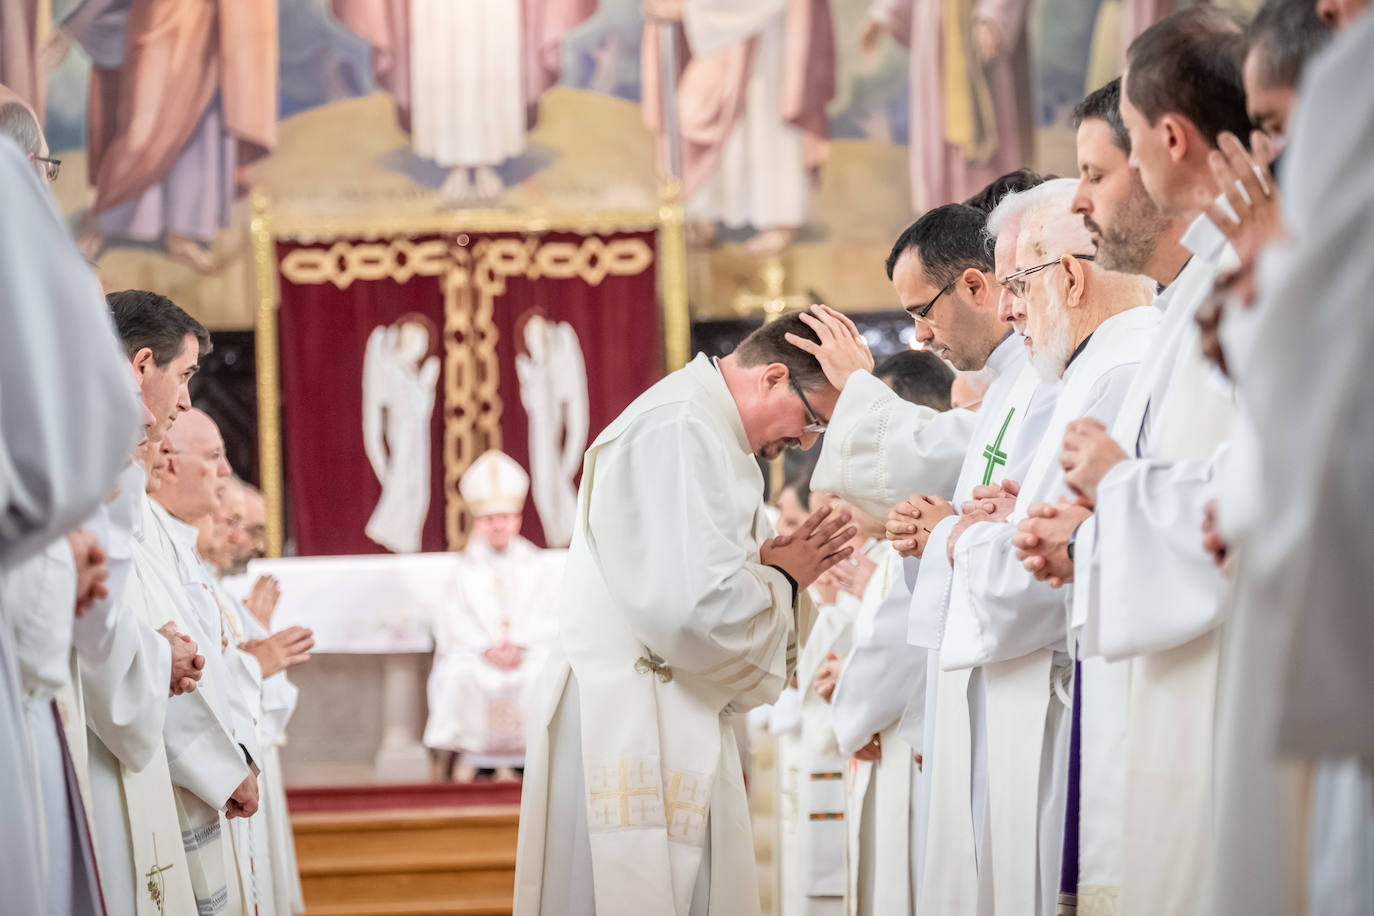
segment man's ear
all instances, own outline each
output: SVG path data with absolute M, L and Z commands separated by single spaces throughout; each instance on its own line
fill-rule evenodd
M 789 370 L 785 364 L 778 362 L 767 364 L 761 374 L 759 383 L 761 391 L 766 394 L 778 386 L 787 384 L 790 374 Z
M 1061 270 L 1058 280 L 1062 299 L 1067 308 L 1075 308 L 1081 304 L 1084 296 L 1087 270 L 1084 262 L 1070 255 L 1064 255 L 1061 259 Z
M 972 267 L 964 269 L 957 283 L 967 288 L 976 306 L 981 308 L 986 305 L 989 294 L 993 288 L 989 283 L 986 276 L 980 271 Z
M 145 347 L 138 350 L 131 359 L 131 364 L 136 378 L 140 383 L 156 366 L 151 348 Z
M 1182 161 L 1188 155 L 1189 147 L 1189 128 L 1191 124 L 1177 115 L 1167 114 L 1160 117 L 1160 124 L 1165 133 L 1166 147 L 1172 161 L 1176 163 Z

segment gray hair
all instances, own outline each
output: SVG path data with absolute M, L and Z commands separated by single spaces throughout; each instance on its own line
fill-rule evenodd
M 990 242 L 995 242 L 996 238 L 1007 225 L 1050 204 L 1057 204 L 1062 198 L 1066 210 L 1080 182 L 1071 178 L 1054 178 L 1027 190 L 1007 195 L 989 214 L 986 231 Z
M 25 105 L 19 102 L 12 101 L 0 105 L 0 134 L 11 138 L 27 156 L 38 156 L 42 153 L 43 137 L 41 128 L 34 113 Z

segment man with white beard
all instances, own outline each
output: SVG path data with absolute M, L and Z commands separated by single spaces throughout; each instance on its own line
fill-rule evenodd
M 73 553 L 64 536 L 103 501 L 138 435 L 139 414 L 101 306 L 99 287 L 76 250 L 29 158 L 6 137 L 0 137 L 0 185 L 5 188 L 5 206 L 0 209 L 0 312 L 5 330 L 0 368 L 0 584 L 14 567 L 33 561 L 43 563 L 43 548 L 57 540 L 71 565 Z M 10 625 L 0 627 L 0 788 L 7 826 L 0 847 L 0 885 L 4 890 L 6 909 L 27 913 L 99 913 L 98 888 L 84 833 L 85 813 L 73 801 L 76 787 L 65 770 L 55 774 L 62 785 L 62 807 L 44 824 L 43 782 L 33 770 L 22 707 L 21 652 Z M 78 593 L 73 584 L 65 597 L 54 598 L 52 629 L 70 628 Z M 58 767 L 64 767 L 54 707 L 45 709 Z M 65 835 L 62 862 L 52 855 Z
M 567 562 L 559 638 L 530 709 L 514 910 L 517 915 L 758 914 L 758 882 L 742 772 L 731 716 L 777 698 L 793 667 L 798 634 L 806 631 L 808 607 L 801 594 L 821 573 L 849 555 L 847 516 L 817 512 L 792 538 L 773 539 L 757 457 L 774 458 L 790 445 L 813 446 L 838 398 L 817 361 L 787 343 L 799 333 L 871 369 L 867 347 L 853 323 L 821 305 L 808 315 L 779 317 L 748 336 L 731 355 L 713 361 L 703 354 L 644 393 L 601 434 L 585 456 L 577 526 Z
M 1056 408 L 1024 479 L 1016 486 L 1004 485 L 1012 499 L 1001 499 L 991 518 L 972 516 L 953 528 L 946 548 L 954 569 L 940 661 L 944 672 L 980 666 L 985 676 L 992 884 L 996 901 L 1015 912 L 1053 913 L 1059 873 L 1069 728 L 1067 691 L 1073 662 L 1064 651 L 1065 595 L 1034 578 L 1020 563 L 1011 543 L 1028 504 L 1068 496 L 1058 457 L 1062 430 L 1073 419 L 1087 415 L 1109 423 L 1117 413 L 1160 316 L 1149 306 L 1153 284 L 1141 277 L 1107 271 L 1092 262 L 1093 241 L 1070 206 L 1078 183 L 1062 178 L 1011 199 L 1022 220 L 1016 248 L 1017 269 L 1001 281 L 1015 296 L 1014 313 L 1023 323 L 1031 363 L 1045 380 L 1063 379 Z
M 819 354 L 833 384 L 845 384 L 812 484 L 819 481 L 860 507 L 892 507 L 896 500 L 929 484 L 934 494 L 953 492 L 957 506 L 967 501 L 976 487 L 1008 473 L 1020 477 L 1055 404 L 1056 385 L 1041 385 L 1019 336 L 1011 332 L 1010 297 L 996 285 L 994 259 L 1010 273 L 1016 233 L 1010 230 L 994 252 L 987 250 L 988 215 L 964 205 L 947 205 L 925 214 L 898 238 L 887 261 L 899 298 L 916 322 L 917 338 L 961 367 L 992 370 L 998 376 L 986 392 L 981 412 L 939 412 L 906 403 L 834 354 Z M 927 814 L 931 800 L 931 755 L 938 690 L 938 653 L 948 590 L 948 562 L 923 563 L 914 584 L 907 631 L 909 642 L 930 652 L 926 686 L 912 685 L 898 733 L 922 758 L 911 844 L 918 888 L 927 867 L 927 846 L 938 859 L 941 889 L 936 911 L 958 912 L 977 895 L 976 851 L 983 835 L 984 741 L 980 724 L 981 677 L 959 673 L 947 698 L 949 728 L 961 722 L 973 745 L 966 765 L 947 768 L 946 775 L 963 781 L 933 797 L 952 812 L 941 821 L 952 831 L 927 844 Z M 903 556 L 921 556 L 928 544 L 938 544 L 934 556 L 944 557 L 944 540 L 956 519 L 922 518 L 939 500 L 916 496 L 889 514 L 888 537 Z M 962 806 L 962 819 L 952 813 Z
M 1124 750 L 1096 757 L 1106 765 L 1101 784 L 1122 801 L 1119 818 L 1113 801 L 1081 811 L 1084 828 L 1121 844 L 1121 904 L 1128 912 L 1195 913 L 1209 877 L 1212 823 L 1214 725 L 1224 584 L 1198 539 L 1205 503 L 1217 486 L 1217 457 L 1230 432 L 1234 409 L 1230 391 L 1202 357 L 1195 317 L 1222 265 L 1238 263 L 1223 234 L 1204 216 L 1196 217 L 1181 240 L 1194 256 L 1174 282 L 1158 336 L 1114 425 L 1077 421 L 1066 430 L 1062 463 L 1080 506 L 1033 506 L 1018 546 L 1027 564 L 1041 579 L 1075 581 L 1072 620 L 1081 654 L 1130 660 L 1127 682 L 1099 680 L 1098 701 L 1114 690 L 1110 704 L 1127 709 Z M 1248 129 L 1240 67 L 1245 46 L 1235 17 L 1214 8 L 1201 7 L 1174 15 L 1148 30 L 1133 44 L 1119 109 L 1131 140 L 1131 161 L 1161 212 L 1171 219 L 1193 219 L 1220 188 L 1208 162 L 1223 132 Z M 1092 766 L 1091 745 L 1084 745 L 1083 764 Z M 1085 716 L 1097 700 L 1085 693 Z

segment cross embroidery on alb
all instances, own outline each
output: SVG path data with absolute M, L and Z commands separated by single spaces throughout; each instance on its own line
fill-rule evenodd
M 699 840 L 704 829 L 709 808 L 708 786 L 705 781 L 690 774 L 673 772 L 669 781 L 664 804 L 668 835 L 673 838 L 686 840 L 694 843 Z
M 1008 412 L 994 440 L 987 445 L 983 451 L 983 456 L 988 460 L 982 480 L 983 486 L 991 483 L 992 477 L 997 466 L 1006 466 L 1008 457 L 1003 444 L 1004 438 L 1017 408 L 1011 407 Z
M 589 797 L 593 827 L 612 829 L 647 825 L 660 822 L 662 811 L 656 769 L 645 766 L 643 762 L 635 762 L 632 768 L 630 760 L 620 759 L 614 771 L 615 784 L 612 783 L 612 767 L 603 765 L 594 770 L 589 785 Z

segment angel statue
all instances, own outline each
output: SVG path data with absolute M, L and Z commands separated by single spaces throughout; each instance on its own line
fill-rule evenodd
M 589 430 L 589 398 L 584 358 L 577 333 L 569 323 L 551 321 L 536 313 L 525 321 L 523 337 L 526 352 L 515 356 L 521 401 L 528 416 L 529 458 L 532 494 L 548 547 L 566 547 L 571 540 L 577 509 L 577 491 L 573 481 L 581 465 Z
M 382 493 L 364 531 L 370 539 L 395 553 L 414 553 L 421 549 L 421 537 L 430 502 L 430 430 L 440 364 L 438 355 L 429 355 L 433 336 L 427 318 L 407 314 L 392 325 L 377 326 L 368 337 L 363 367 L 363 437 L 365 452 L 382 486 Z

